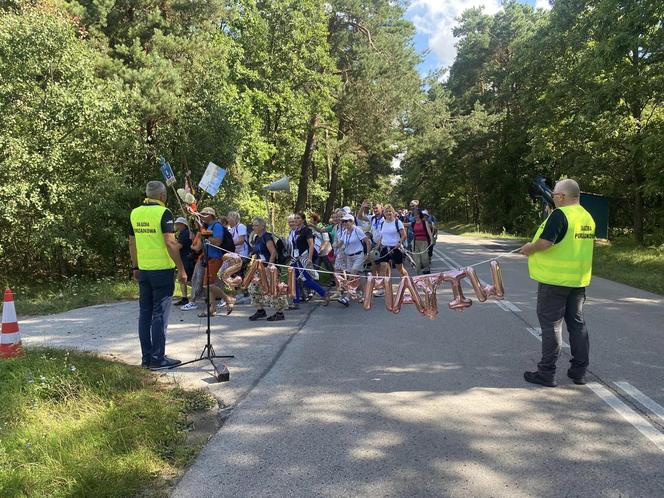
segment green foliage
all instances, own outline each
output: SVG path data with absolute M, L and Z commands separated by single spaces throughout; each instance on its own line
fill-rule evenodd
M 0 383 L 3 395 L 3 409 L 0 415 L 0 495 L 5 496 L 134 496 L 148 488 L 156 495 L 159 488 L 164 488 L 164 478 L 174 475 L 188 463 L 195 449 L 185 443 L 186 414 L 210 408 L 210 396 L 199 391 L 187 392 L 177 389 L 168 389 L 149 372 L 82 353 L 48 349 L 28 349 L 26 357 L 0 362 Z
M 534 176 L 545 175 L 552 182 L 564 177 L 578 178 L 583 190 L 609 196 L 613 225 L 628 228 L 640 244 L 660 232 L 664 203 L 661 154 L 664 135 L 664 35 L 661 28 L 664 4 L 654 0 L 626 4 L 612 0 L 579 1 L 556 1 L 549 14 L 510 0 L 492 17 L 475 8 L 464 12 L 454 34 L 459 37 L 458 54 L 445 84 L 431 80 L 424 104 L 409 117 L 412 138 L 402 165 L 402 181 L 398 188 L 404 200 L 418 196 L 446 219 L 460 219 L 497 230 L 526 233 L 536 224 L 537 216 L 526 192 Z

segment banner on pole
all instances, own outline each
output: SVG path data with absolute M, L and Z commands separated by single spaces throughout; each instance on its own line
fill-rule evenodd
M 210 162 L 207 167 L 205 172 L 198 186 L 205 191 L 211 196 L 215 196 L 217 193 L 226 175 L 226 170 L 218 166 L 212 162 Z
M 169 163 L 162 157 L 160 160 L 160 169 L 165 181 L 167 186 L 171 186 L 176 183 L 176 179 L 173 171 Z

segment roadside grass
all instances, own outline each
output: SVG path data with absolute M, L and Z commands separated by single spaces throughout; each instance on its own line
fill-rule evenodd
M 440 228 L 446 232 L 465 237 L 502 239 L 521 240 L 526 241 L 528 238 L 515 234 L 510 234 L 504 230 L 500 233 L 493 233 L 489 231 L 482 230 L 478 225 L 472 224 L 467 224 L 451 222 L 452 223 L 440 225 Z
M 59 281 L 36 280 L 32 281 L 25 280 L 20 283 L 5 285 L 13 290 L 17 314 L 23 316 L 49 314 L 61 312 L 77 308 L 121 300 L 134 299 L 138 298 L 138 284 L 129 278 L 109 277 L 95 279 L 91 278 L 72 277 L 65 280 Z
M 640 247 L 630 240 L 622 239 L 606 242 L 601 240 L 596 243 L 593 260 L 593 273 L 598 276 L 626 284 L 637 288 L 664 295 L 664 246 Z
M 174 385 L 161 382 L 149 371 L 100 358 L 91 354 L 46 348 L 29 348 L 25 357 L 0 361 L 0 380 L 2 399 L 0 414 L 0 497 L 26 497 L 75 496 L 86 497 L 167 496 L 170 485 L 200 448 L 200 443 L 187 443 L 188 417 L 216 406 L 216 400 L 203 390 L 186 391 Z
M 645 247 L 638 246 L 630 238 L 618 237 L 613 240 L 598 240 L 595 245 L 593 265 L 593 274 L 605 278 L 644 290 L 664 295 L 664 245 Z M 442 230 L 459 236 L 482 238 L 510 239 L 525 242 L 531 239 L 519 235 L 504 233 L 497 234 L 482 230 L 473 224 L 451 223 L 440 226 Z

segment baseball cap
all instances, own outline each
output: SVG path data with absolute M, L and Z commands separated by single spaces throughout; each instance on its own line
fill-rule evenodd
M 202 214 L 209 214 L 213 216 L 216 216 L 216 214 L 215 210 L 211 207 L 205 207 L 199 212 Z
M 354 220 L 354 218 L 351 214 L 347 213 L 342 218 L 342 220 L 346 221 L 350 220 Z
M 341 209 L 348 214 L 352 213 L 351 212 L 351 208 L 349 206 L 345 206 Z

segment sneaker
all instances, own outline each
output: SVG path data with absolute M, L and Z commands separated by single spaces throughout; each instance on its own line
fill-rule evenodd
M 286 319 L 283 313 L 284 312 L 276 312 L 275 314 L 267 318 L 267 321 L 278 321 Z
M 556 387 L 557 383 L 552 379 L 548 379 L 542 376 L 538 371 L 533 372 L 526 371 L 524 374 L 524 379 L 528 382 L 545 386 L 550 387 Z
M 255 321 L 261 318 L 265 318 L 267 316 L 265 310 L 261 309 L 262 310 L 258 310 L 251 316 L 249 318 L 250 321 Z
M 176 306 L 181 306 L 185 305 L 189 302 L 188 298 L 184 297 L 181 298 L 181 299 L 173 303 Z
M 196 303 L 192 302 L 189 302 L 183 306 L 182 306 L 179 308 L 183 311 L 187 311 L 194 310 L 198 309 L 198 305 Z
M 381 297 L 385 295 L 385 291 L 381 289 L 382 290 L 375 290 L 373 291 L 373 295 L 377 297 Z
M 575 383 L 573 384 L 581 385 L 585 385 L 587 382 L 584 374 L 578 377 L 576 377 L 572 375 L 570 370 L 567 371 L 567 376 Z
M 345 297 L 341 297 L 337 299 L 337 301 L 346 307 L 349 307 L 349 300 Z
M 149 366 L 150 370 L 157 370 L 170 368 L 179 365 L 182 361 L 164 356 L 163 360 L 159 362 L 154 362 L 156 361 L 151 362 Z
M 223 308 L 227 303 L 222 299 L 223 300 L 219 300 L 216 305 L 217 308 Z

